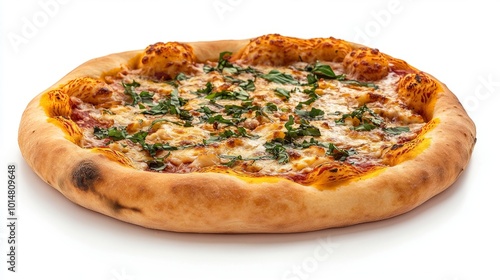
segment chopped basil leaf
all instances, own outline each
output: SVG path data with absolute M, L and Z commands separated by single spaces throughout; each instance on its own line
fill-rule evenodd
M 207 82 L 205 86 L 205 88 L 198 89 L 195 93 L 210 94 L 212 92 L 213 88 L 214 88 L 212 83 L 211 82 Z
M 304 149 L 308 148 L 312 146 L 317 146 L 326 148 L 329 146 L 316 140 L 315 138 L 311 137 L 309 141 L 305 140 L 301 143 L 293 143 L 295 147 Z
M 165 81 L 165 83 L 170 85 L 174 87 L 174 88 L 178 88 L 179 84 L 178 81 L 174 80 L 167 80 L 169 81 Z
M 162 171 L 165 169 L 166 165 L 166 164 L 164 161 L 164 159 L 170 155 L 170 151 L 165 157 L 159 158 L 155 158 L 152 160 L 147 162 L 149 169 L 156 171 Z
M 122 86 L 123 86 L 125 90 L 124 92 L 125 94 L 130 96 L 133 100 L 132 106 L 133 105 L 135 106 L 138 102 L 138 97 L 134 90 L 135 87 L 139 87 L 141 85 L 134 80 L 132 83 L 128 83 L 128 84 L 122 82 Z
M 335 123 L 344 124 L 346 118 L 358 119 L 361 124 L 350 129 L 360 131 L 369 131 L 378 127 L 384 122 L 376 113 L 374 113 L 366 104 L 356 109 L 352 112 L 348 114 L 343 114 L 341 119 L 337 120 Z
M 272 158 L 278 161 L 278 163 L 283 164 L 288 163 L 290 159 L 286 149 L 282 144 L 275 141 L 271 141 L 273 142 L 268 142 L 264 144 L 267 153 L 271 154 Z
M 218 115 L 212 116 L 207 119 L 207 122 L 211 124 L 218 123 L 227 124 L 225 125 L 231 126 L 235 126 L 239 123 L 243 121 L 245 119 L 236 118 L 230 119 L 226 119 L 221 115 L 220 114 Z
M 358 131 L 370 131 L 378 127 L 372 123 L 363 121 L 360 125 L 352 127 L 351 130 Z
M 134 106 L 141 102 L 147 105 L 152 105 L 152 104 L 154 93 L 150 93 L 145 91 L 143 91 L 139 94 L 135 93 L 135 88 L 139 87 L 141 85 L 134 80 L 132 83 L 128 83 L 128 84 L 122 82 L 122 86 L 123 86 L 125 90 L 124 93 L 132 98 L 132 104 L 130 105 Z
M 94 135 L 99 139 L 103 139 L 107 137 L 108 135 L 108 131 L 107 129 L 103 129 L 99 127 L 94 127 Z
M 240 132 L 234 132 L 230 130 L 225 130 L 218 135 L 218 140 L 221 140 L 228 139 L 228 138 L 241 136 L 243 136 L 238 133 Z M 246 134 L 246 131 L 244 131 L 244 134 Z M 241 126 L 240 128 L 242 128 Z
M 219 53 L 219 57 L 218 64 L 216 68 L 218 71 L 222 71 L 224 68 L 228 67 L 232 67 L 233 65 L 229 62 L 227 58 L 232 55 L 232 52 L 227 51 Z
M 179 97 L 177 89 L 175 89 L 171 94 L 169 99 L 161 101 L 156 105 L 151 107 L 149 110 L 142 111 L 143 114 L 154 115 L 166 115 L 164 114 L 178 115 L 180 119 L 185 120 L 190 120 L 193 118 L 188 111 L 180 108 L 186 104 L 187 100 Z
M 224 107 L 224 111 L 227 115 L 231 115 L 236 118 L 240 118 L 242 114 L 247 113 L 253 111 L 257 111 L 261 109 L 258 105 L 253 105 L 251 101 L 246 101 L 248 102 L 243 102 L 242 101 L 241 106 L 237 105 L 225 105 Z
M 154 93 L 152 94 L 148 92 L 144 91 L 142 91 L 139 95 L 140 99 L 139 103 L 140 102 L 146 105 L 151 106 L 153 105 L 153 99 Z
M 272 70 L 267 74 L 263 74 L 258 77 L 260 77 L 272 82 L 274 82 L 282 84 L 292 84 L 297 85 L 298 81 L 294 79 L 291 75 L 284 73 L 280 72 L 277 70 Z
M 107 129 L 98 127 L 94 127 L 94 135 L 99 139 L 109 138 L 115 141 L 126 139 L 128 134 L 127 133 L 125 128 L 112 127 Z
M 178 150 L 178 148 L 174 146 L 171 146 L 167 143 L 159 143 L 149 144 L 144 142 L 140 142 L 141 145 L 143 149 L 147 151 L 150 155 L 154 157 L 157 153 L 158 151 L 167 150 L 167 151 Z
M 343 114 L 341 119 L 337 122 L 344 122 L 346 118 L 350 117 L 352 118 L 356 118 L 361 121 L 363 119 L 365 112 L 371 113 L 369 114 L 373 116 L 374 112 L 366 106 L 366 104 L 362 106 L 357 108 L 350 113 L 348 114 Z
M 277 108 L 276 104 L 270 103 L 266 103 L 266 104 L 261 110 L 261 111 L 274 112 L 278 111 L 278 106 Z
M 151 123 L 150 128 L 151 129 L 155 124 L 163 122 L 169 122 L 169 120 L 165 119 L 157 119 L 155 120 Z
M 185 127 L 193 127 L 193 123 L 189 120 L 186 120 L 182 126 Z
M 245 128 L 241 127 L 238 127 L 236 131 L 237 132 L 230 130 L 225 130 L 217 135 L 211 135 L 209 139 L 203 140 L 203 145 L 207 145 L 225 140 L 229 138 L 245 137 L 248 138 L 258 138 L 258 136 L 248 134 L 248 133 Z
M 222 73 L 228 75 L 226 74 L 233 75 L 238 73 L 238 69 L 233 67 L 226 67 L 222 69 Z
M 221 164 L 227 166 L 231 168 L 235 165 L 237 161 L 239 161 L 243 160 L 243 157 L 240 155 L 236 156 L 226 155 L 219 155 L 219 157 L 224 159 L 228 159 L 231 160 L 225 163 L 223 163 Z
M 316 101 L 318 99 L 316 98 L 312 97 L 306 100 L 307 101 L 302 101 L 298 103 L 298 105 L 294 108 L 298 109 L 302 109 L 303 107 L 303 105 L 309 105 Z
M 260 74 L 260 72 L 256 69 L 249 66 L 246 68 L 236 67 L 236 68 L 238 71 L 238 73 L 247 73 L 256 74 Z
M 235 164 L 239 161 L 253 161 L 266 159 L 270 159 L 269 156 L 252 157 L 248 158 L 244 158 L 240 155 L 237 156 L 233 155 L 220 155 L 218 156 L 222 159 L 229 159 L 229 161 L 221 164 L 230 167 L 234 167 Z
M 256 117 L 261 116 L 262 116 L 270 120 L 269 116 L 266 114 L 269 113 L 278 111 L 278 107 L 275 104 L 271 103 L 266 103 L 266 104 L 264 107 L 260 108 L 256 111 Z
M 294 118 L 291 114 L 288 121 L 284 125 L 287 131 L 285 133 L 285 138 L 284 140 L 289 143 L 293 143 L 293 140 L 299 137 L 306 136 L 321 136 L 320 130 L 317 128 L 309 124 L 309 122 L 303 119 L 301 119 L 300 124 L 298 128 L 292 127 L 295 122 Z
M 242 90 L 236 91 L 232 91 L 222 90 L 224 91 L 217 92 L 213 92 L 206 96 L 206 99 L 213 100 L 227 99 L 228 100 L 238 100 L 236 99 L 243 100 L 247 100 L 249 99 L 249 95 L 246 91 Z
M 276 88 L 274 91 L 276 95 L 287 100 L 291 97 L 290 96 L 291 91 L 289 90 L 287 90 L 283 88 Z
M 248 91 L 255 91 L 256 87 L 254 82 L 255 81 L 251 79 L 243 80 L 229 76 L 224 76 L 224 79 L 229 82 L 233 84 L 237 84 L 241 89 Z
M 310 89 L 306 89 L 302 92 L 307 93 L 309 97 L 310 98 L 305 101 L 302 101 L 297 104 L 295 108 L 299 110 L 303 108 L 303 105 L 310 105 L 316 101 L 318 98 L 319 100 L 319 95 L 315 93 L 316 88 L 317 90 L 318 85 L 317 83 L 313 83 Z
M 249 79 L 250 80 L 244 81 L 246 82 L 239 83 L 239 86 L 244 90 L 249 91 L 253 91 L 257 88 L 256 87 L 254 83 L 254 81 Z
M 148 167 L 150 170 L 159 171 L 163 171 L 165 169 L 166 165 L 163 161 L 164 160 L 152 160 L 147 162 Z
M 383 131 L 388 134 L 393 135 L 398 135 L 404 132 L 408 132 L 410 131 L 409 127 L 387 127 L 389 128 L 384 128 Z
M 144 142 L 146 137 L 147 137 L 148 133 L 147 131 L 139 131 L 133 135 L 128 137 L 132 142 L 137 143 L 142 143 Z
M 319 109 L 313 107 L 310 111 L 302 110 L 295 110 L 295 113 L 300 116 L 304 118 L 313 119 L 317 117 L 321 117 L 325 115 L 325 113 L 323 110 Z
M 214 67 L 209 66 L 211 65 L 204 65 L 203 67 L 203 71 L 206 73 L 213 72 L 211 71 L 216 71 L 216 68 Z
M 209 118 L 214 114 L 218 112 L 214 111 L 207 106 L 201 106 L 200 108 L 195 111 L 205 114 L 203 115 L 201 115 L 200 118 L 203 121 L 205 121 Z
M 181 73 L 178 74 L 175 78 L 176 82 L 177 81 L 187 80 L 188 78 L 185 74 L 181 72 Z
M 319 77 L 325 78 L 336 79 L 344 79 L 346 75 L 340 74 L 342 75 L 336 75 L 332 69 L 331 66 L 324 64 L 319 63 L 321 62 L 315 62 L 317 63 L 313 66 L 309 66 L 305 69 Z
M 204 65 L 203 69 L 205 73 L 216 71 L 221 72 L 219 73 L 225 72 L 229 74 L 234 74 L 243 73 L 241 72 L 257 74 L 260 73 L 255 69 L 251 67 L 243 68 L 236 66 L 229 62 L 229 58 L 232 54 L 232 52 L 226 51 L 225 52 L 221 52 L 219 55 L 218 63 L 216 67 L 212 67 L 208 65 Z
M 224 68 L 229 67 L 233 67 L 233 65 L 229 62 L 227 58 L 232 54 L 232 52 L 226 51 L 224 52 L 219 53 L 219 57 L 217 66 L 216 67 L 212 67 L 208 65 L 205 65 L 203 68 L 204 72 L 206 73 L 214 71 L 222 72 Z
M 233 76 L 226 76 L 228 75 L 224 76 L 224 80 L 230 83 L 239 84 L 243 83 L 246 81 L 237 78 L 231 77 Z
M 333 144 L 334 143 L 329 143 L 328 149 L 326 153 L 327 155 L 332 156 L 335 160 L 344 161 L 348 158 L 347 157 L 356 153 L 353 149 L 348 150 L 340 149 Z
M 317 88 L 317 85 L 318 79 L 316 75 L 312 74 L 308 74 L 307 77 L 307 84 L 305 85 L 316 85 Z
M 121 128 L 123 129 L 113 127 L 108 130 L 108 137 L 116 141 L 117 140 L 121 140 L 126 138 L 127 137 L 127 133 L 125 129 Z
M 179 97 L 177 88 L 174 90 L 173 90 L 170 96 L 170 98 L 172 105 L 177 106 L 184 106 L 187 102 L 187 100 Z
M 318 86 L 318 84 L 317 83 L 313 83 L 309 85 L 311 85 L 311 88 L 308 89 L 304 89 L 303 92 L 309 95 L 309 97 L 315 97 L 316 99 L 320 97 L 315 93 L 315 92 Z
M 324 78 L 337 79 L 342 77 L 344 75 L 336 75 L 330 66 L 322 63 L 318 61 L 313 65 L 310 65 L 312 64 L 306 66 L 305 70 L 314 74 L 320 77 Z
M 348 80 L 345 74 L 336 75 L 330 66 L 319 62 L 315 62 L 317 63 L 313 66 L 314 65 L 308 65 L 305 70 L 310 72 L 315 75 L 308 75 L 307 79 L 309 84 L 316 82 L 318 78 L 334 79 L 348 85 L 354 85 L 358 86 L 371 87 L 375 89 L 379 89 L 377 85 L 373 83 L 362 82 L 355 80 Z
M 216 111 L 214 111 L 208 107 L 206 106 L 201 106 L 200 109 L 196 110 L 203 113 L 207 115 L 210 115 L 216 113 Z
M 170 99 L 159 102 L 159 103 L 148 110 L 142 112 L 143 114 L 154 115 L 175 114 L 176 114 L 180 113 L 179 108 L 178 108 L 174 105 L 172 103 Z

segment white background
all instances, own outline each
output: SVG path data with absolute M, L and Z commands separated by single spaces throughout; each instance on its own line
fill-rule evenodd
M 500 84 L 499 8 L 495 1 L 407 1 L 403 0 L 307 1 L 238 0 L 116 1 L 37 0 L 11 1 L 2 0 L 0 5 L 1 55 L 0 95 L 1 133 L 0 197 L 0 279 L 86 279 L 101 280 L 200 279 L 420 279 L 433 280 L 500 279 L 500 202 L 498 175 L 499 140 L 497 136 Z M 17 129 L 22 111 L 32 98 L 84 61 L 111 53 L 143 48 L 158 41 L 193 41 L 256 37 L 269 33 L 309 38 L 332 36 L 369 45 L 409 63 L 438 77 L 458 96 L 477 125 L 478 141 L 468 168 L 452 187 L 410 213 L 389 220 L 343 228 L 296 234 L 253 234 L 249 235 L 183 234 L 150 230 L 117 221 L 74 205 L 38 178 L 24 162 L 17 144 Z M 16 273 L 7 270 L 7 164 L 15 164 L 17 175 L 17 232 Z

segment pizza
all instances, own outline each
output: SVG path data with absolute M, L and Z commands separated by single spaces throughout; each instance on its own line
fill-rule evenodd
M 306 39 L 271 34 L 247 40 L 227 40 L 204 42 L 158 42 L 140 50 L 113 54 L 91 60 L 78 67 L 32 100 L 27 106 L 20 123 L 18 141 L 23 157 L 40 178 L 76 204 L 117 219 L 149 228 L 181 232 L 220 233 L 279 232 L 300 232 L 352 225 L 385 219 L 408 212 L 452 185 L 468 164 L 476 139 L 475 126 L 455 95 L 439 80 L 401 60 L 375 49 L 331 37 Z

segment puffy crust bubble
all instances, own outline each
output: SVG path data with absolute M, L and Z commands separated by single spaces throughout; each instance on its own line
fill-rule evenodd
M 110 100 L 112 94 L 112 90 L 107 86 L 105 82 L 93 78 L 88 77 L 78 78 L 70 81 L 60 89 L 65 92 L 67 95 L 76 97 L 80 99 L 85 102 L 90 103 L 94 105 L 98 105 L 106 102 Z
M 282 66 L 288 65 L 297 61 L 312 63 L 318 60 L 337 62 L 341 62 L 344 58 L 351 50 L 351 46 L 344 41 L 333 38 L 317 38 L 305 40 L 297 38 L 283 36 L 276 34 L 270 34 L 253 39 L 247 46 L 234 55 L 231 59 L 232 61 L 241 60 L 244 64 L 257 65 Z
M 399 95 L 402 97 L 406 104 L 409 104 L 412 110 L 429 118 L 432 111 L 432 105 L 438 90 L 438 85 L 434 80 L 424 73 L 420 72 L 421 73 L 411 73 L 404 76 L 399 82 L 396 89 Z
M 145 75 L 161 80 L 173 79 L 180 73 L 190 74 L 195 70 L 192 67 L 196 60 L 192 47 L 186 44 L 175 42 L 164 43 L 160 42 L 151 45 L 147 47 L 139 63 L 139 67 Z
M 382 79 L 388 75 L 390 68 L 388 59 L 378 50 L 364 47 L 355 50 L 351 52 L 344 58 L 343 62 L 343 66 L 345 70 L 349 77 L 356 80 L 365 81 L 377 81 Z
M 51 90 L 43 95 L 42 100 L 42 105 L 45 109 L 48 116 L 52 117 L 59 116 L 65 117 L 69 117 L 71 113 L 70 99 L 69 96 L 60 90 Z

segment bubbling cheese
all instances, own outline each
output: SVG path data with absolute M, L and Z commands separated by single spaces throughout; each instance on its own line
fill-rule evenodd
M 376 82 L 368 83 L 348 79 L 340 71 L 342 64 L 320 61 L 313 64 L 299 62 L 285 67 L 263 66 L 251 66 L 235 63 L 222 69 L 211 62 L 196 65 L 192 74 L 181 73 L 174 79 L 165 81 L 152 79 L 135 70 L 125 69 L 116 75 L 104 77 L 111 92 L 106 107 L 84 102 L 74 97 L 73 119 L 84 131 L 81 146 L 85 148 L 106 147 L 120 152 L 129 157 L 136 168 L 148 171 L 181 173 L 228 169 L 249 176 L 283 176 L 299 182 L 310 173 L 321 168 L 337 171 L 339 166 L 364 171 L 384 167 L 383 155 L 396 145 L 401 145 L 416 138 L 425 124 L 424 118 L 407 107 L 396 92 L 399 75 L 391 72 L 384 78 Z M 319 69 L 336 70 L 335 76 L 323 74 Z

